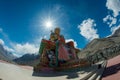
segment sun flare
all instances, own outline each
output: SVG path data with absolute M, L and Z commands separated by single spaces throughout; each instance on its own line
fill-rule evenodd
M 51 28 L 53 25 L 51 21 L 46 21 L 45 25 L 47 28 Z

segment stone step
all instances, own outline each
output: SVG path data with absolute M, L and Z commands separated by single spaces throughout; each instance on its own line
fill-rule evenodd
M 95 74 L 98 69 L 98 65 L 98 64 L 102 64 L 104 62 L 102 61 L 100 62 L 99 62 L 95 64 L 91 65 L 94 66 L 95 66 L 97 67 L 93 67 L 91 71 L 87 73 L 83 73 L 85 74 L 81 76 L 80 80 L 88 80 L 91 76 Z M 96 65 L 97 65 L 97 66 L 96 66 Z
M 82 76 L 80 80 L 87 80 L 97 71 L 95 70 L 93 71 L 92 71 L 84 75 L 82 75 L 83 77 Z
M 95 80 L 95 78 L 97 75 L 97 71 L 88 79 L 89 80 Z
M 107 61 L 105 61 L 105 64 L 104 64 L 102 69 L 98 72 L 98 76 L 97 76 L 96 80 L 101 80 L 101 78 L 106 66 L 107 66 Z
M 106 61 L 105 61 L 101 64 L 101 68 L 96 70 L 96 72 L 87 80 L 100 80 L 101 77 L 105 67 L 106 67 Z M 99 64 L 98 63 L 98 65 L 99 65 Z
M 96 80 L 97 75 L 98 77 L 98 71 L 99 73 L 100 69 L 95 70 L 97 71 L 87 80 Z M 102 68 L 100 67 L 104 66 L 104 61 L 102 61 L 98 63 L 97 62 L 98 68 Z

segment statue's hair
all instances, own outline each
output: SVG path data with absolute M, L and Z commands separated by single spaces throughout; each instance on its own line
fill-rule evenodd
M 55 30 L 59 30 L 60 32 L 60 28 L 58 27 L 56 27 Z

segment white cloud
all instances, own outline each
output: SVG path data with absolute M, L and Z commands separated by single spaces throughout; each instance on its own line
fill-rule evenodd
M 4 45 L 4 41 L 1 39 L 0 40 L 0 44 L 3 45 Z
M 109 25 L 109 26 L 111 30 L 112 34 L 114 33 L 117 28 L 118 30 L 118 27 L 120 27 L 115 25 L 120 21 L 118 20 L 117 19 L 118 14 L 119 16 L 120 10 L 120 0 L 107 0 L 106 5 L 107 9 L 112 11 L 113 14 L 111 15 L 112 14 L 108 14 L 104 19 L 103 17 L 103 22 Z
M 0 28 L 0 33 L 2 34 L 6 41 L 8 41 L 11 47 L 11 48 L 5 45 L 4 41 L 1 39 L 0 40 L 0 44 L 2 44 L 5 50 L 6 50 L 13 53 L 14 54 L 19 55 L 17 56 L 21 56 L 27 53 L 32 54 L 33 53 L 37 53 L 38 51 L 40 42 L 42 38 L 37 39 L 39 38 L 35 39 L 35 41 L 31 44 L 27 42 L 25 44 L 15 43 L 10 40 L 8 36 L 3 30 L 4 29 Z
M 118 28 L 119 30 L 120 25 L 116 26 L 115 26 L 111 28 L 111 31 L 113 35 Z
M 66 43 L 72 41 L 74 42 L 74 46 L 77 47 L 77 43 L 78 42 L 74 41 L 74 39 L 66 39 L 65 41 Z
M 11 52 L 15 55 L 20 56 L 21 56 L 27 53 L 31 54 L 39 52 L 38 51 L 39 47 L 34 45 L 34 44 L 27 43 L 23 44 L 15 43 L 11 43 L 12 47 L 12 48 L 9 47 L 5 45 L 4 41 L 1 39 L 0 40 L 0 44 L 4 46 L 3 47 L 6 51 Z
M 8 36 L 3 30 L 0 26 L 0 32 L 2 36 L 3 36 L 5 40 L 10 41 L 9 37 Z
M 16 52 L 11 48 L 9 48 L 9 47 L 4 45 L 4 49 L 8 51 L 9 52 L 14 52 L 12 53 Z
M 99 35 L 97 33 L 97 29 L 95 29 L 95 27 L 96 25 L 94 20 L 89 18 L 89 19 L 85 20 L 79 25 L 78 26 L 79 30 L 80 28 L 80 34 L 88 40 L 93 40 L 95 38 L 99 38 Z
M 110 28 L 111 27 L 115 24 L 116 24 L 117 20 L 116 18 L 111 16 L 112 15 L 107 15 L 104 19 L 103 17 L 103 22 L 106 23 L 106 21 Z
M 116 18 L 119 14 L 120 10 L 120 0 L 107 0 L 106 5 L 106 6 L 109 10 L 113 11 L 114 18 L 115 16 Z
M 6 51 L 10 52 L 14 52 L 14 50 L 13 49 L 8 47 L 8 45 L 7 47 L 2 39 L 0 39 L 0 43 Z
M 13 44 L 13 48 L 17 54 L 23 55 L 27 53 L 31 54 L 39 52 L 38 51 L 38 47 L 37 47 L 33 44 L 28 43 L 22 44 L 20 44 L 16 43 L 18 44 Z

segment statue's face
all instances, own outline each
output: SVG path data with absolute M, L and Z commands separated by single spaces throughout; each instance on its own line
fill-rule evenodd
M 60 34 L 60 30 L 59 29 L 55 29 L 55 33 L 58 34 Z

